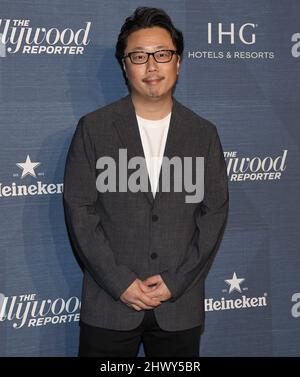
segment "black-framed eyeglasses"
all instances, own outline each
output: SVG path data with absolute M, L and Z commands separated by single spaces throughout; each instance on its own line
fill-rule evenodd
M 167 63 L 171 61 L 174 54 L 178 54 L 176 50 L 157 50 L 159 51 L 152 52 L 138 51 L 130 52 L 126 55 L 123 56 L 123 59 L 129 57 L 132 63 L 135 64 L 144 64 L 148 62 L 150 54 L 151 55 L 152 55 L 157 63 Z

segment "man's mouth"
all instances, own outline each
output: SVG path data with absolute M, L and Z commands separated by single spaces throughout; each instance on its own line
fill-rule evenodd
M 163 78 L 150 78 L 142 80 L 147 84 L 150 85 L 154 85 L 160 82 Z

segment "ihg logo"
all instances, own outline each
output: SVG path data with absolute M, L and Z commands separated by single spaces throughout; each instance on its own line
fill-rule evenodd
M 256 43 L 256 36 L 254 31 L 259 25 L 252 23 L 246 23 L 238 27 L 234 23 L 230 23 L 229 28 L 227 24 L 224 27 L 223 23 L 218 23 L 218 26 L 208 22 L 208 44 L 213 44 L 211 43 L 218 41 L 217 44 L 223 44 L 224 39 L 230 40 L 230 44 L 235 44 L 237 40 L 244 44 L 251 45 Z

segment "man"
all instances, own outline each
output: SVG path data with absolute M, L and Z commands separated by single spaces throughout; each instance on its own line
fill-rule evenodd
M 199 356 L 200 335 L 204 319 L 204 281 L 222 238 L 228 211 L 228 195 L 226 167 L 216 127 L 179 103 L 173 96 L 183 52 L 183 35 L 174 26 L 168 15 L 160 9 L 140 7 L 126 20 L 119 35 L 116 47 L 116 56 L 122 68 L 130 92 L 128 96 L 82 117 L 79 122 L 68 153 L 65 171 L 64 201 L 67 224 L 72 242 L 84 266 L 84 275 L 81 312 L 79 356 L 136 356 L 142 341 L 146 356 Z M 187 201 L 188 190 L 165 189 L 163 172 L 164 160 L 204 157 L 204 197 Z M 130 159 L 141 158 L 145 161 L 148 190 L 134 190 L 129 169 L 134 170 Z M 112 160 L 116 162 L 115 168 L 110 168 L 120 180 L 116 183 L 104 168 Z M 124 190 L 124 181 L 127 177 L 129 189 Z M 170 179 L 175 179 L 175 170 L 170 173 Z M 195 178 L 196 172 L 191 172 L 188 178 Z M 121 150 L 123 160 L 119 159 Z

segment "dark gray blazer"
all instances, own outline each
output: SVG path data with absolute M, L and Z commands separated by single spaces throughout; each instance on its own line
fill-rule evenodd
M 228 212 L 228 191 L 226 165 L 216 127 L 187 108 L 174 99 L 171 118 L 164 156 L 171 158 L 175 156 L 204 157 L 204 199 L 198 203 L 185 203 L 185 196 L 191 194 L 184 191 L 176 192 L 171 188 L 170 192 L 158 191 L 154 200 L 149 182 L 149 192 L 99 192 L 96 188 L 96 160 L 102 156 L 112 156 L 118 163 L 119 149 L 127 148 L 128 161 L 133 156 L 144 156 L 143 149 L 134 108 L 130 95 L 86 115 L 80 119 L 71 143 L 66 162 L 64 182 L 64 202 L 66 221 L 72 243 L 84 266 L 84 275 L 82 295 L 81 320 L 91 325 L 116 330 L 130 330 L 135 328 L 143 321 L 144 311 L 137 311 L 129 307 L 118 298 L 138 276 L 142 280 L 159 273 L 172 293 L 172 298 L 154 309 L 157 321 L 162 329 L 172 331 L 184 330 L 202 324 L 204 319 L 204 281 L 219 246 L 224 230 Z

